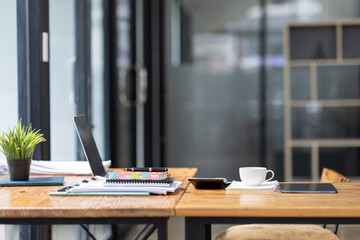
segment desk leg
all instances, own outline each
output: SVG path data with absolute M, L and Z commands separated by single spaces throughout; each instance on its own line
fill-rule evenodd
M 167 218 L 163 218 L 156 223 L 156 224 L 158 231 L 158 240 L 166 240 L 168 239 L 167 224 L 168 220 Z
M 186 217 L 185 220 L 186 236 L 186 240 L 199 240 L 203 239 L 204 240 L 211 240 L 211 224 L 208 224 L 202 221 L 200 218 L 196 218 Z

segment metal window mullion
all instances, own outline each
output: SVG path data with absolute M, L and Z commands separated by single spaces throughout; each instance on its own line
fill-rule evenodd
M 104 126 L 105 138 L 105 159 L 112 159 L 112 167 L 120 167 L 120 163 L 118 162 L 119 156 L 118 148 L 119 138 L 117 134 L 119 126 L 118 125 L 118 78 L 116 61 L 117 57 L 117 42 L 116 15 L 117 1 L 103 1 L 104 31 L 104 102 L 105 122 Z
M 30 120 L 30 103 L 29 99 L 30 93 L 30 67 L 29 65 L 30 61 L 29 34 L 29 27 L 30 23 L 29 18 L 29 10 L 28 2 L 24 0 L 17 0 L 17 35 L 18 43 L 17 41 L 18 55 L 18 112 L 19 118 L 23 118 L 23 123 L 28 123 Z
M 141 14 L 136 10 L 139 6 L 138 1 L 140 0 L 130 0 L 130 12 L 131 10 L 130 17 L 130 56 L 131 66 L 135 66 L 137 62 L 138 54 L 139 50 L 137 50 L 137 40 L 138 34 L 137 27 L 137 14 Z M 132 166 L 136 166 L 137 152 L 137 124 L 136 126 L 137 120 L 136 107 L 130 107 L 130 133 L 131 131 L 129 142 L 130 140 L 130 161 Z M 136 73 L 134 69 L 130 73 L 130 81 L 128 82 L 129 86 L 128 90 L 129 94 L 129 99 L 133 102 L 136 98 Z
M 260 4 L 261 14 L 259 21 L 260 21 L 259 44 L 259 53 L 261 61 L 260 60 L 259 79 L 259 113 L 260 117 L 259 121 L 260 135 L 259 158 L 261 166 L 266 166 L 267 144 L 266 134 L 267 130 L 267 110 L 266 106 L 267 102 L 267 87 L 266 58 L 266 51 L 267 39 L 266 41 L 267 33 L 267 11 L 266 7 L 267 3 L 265 0 L 260 0 Z
M 92 127 L 92 114 L 91 107 L 92 109 L 91 98 L 92 93 L 91 84 L 92 86 L 91 79 L 91 0 L 75 0 L 75 58 L 74 85 L 75 113 L 77 115 L 85 114 L 89 123 Z M 86 160 L 82 147 L 78 138 L 76 136 L 76 150 L 77 160 L 84 161 Z M 88 235 L 80 226 L 78 229 L 78 239 L 88 239 Z
M 17 36 L 18 58 L 18 114 L 21 119 L 23 124 L 31 124 L 35 129 L 40 129 L 47 141 L 37 146 L 33 158 L 39 160 L 50 160 L 50 104 L 49 81 L 49 39 L 43 40 L 43 33 L 49 37 L 49 0 L 17 0 Z M 51 239 L 51 230 L 50 226 L 40 225 L 21 225 L 19 230 L 20 238 L 24 240 L 31 239 Z M 48 57 L 44 60 L 44 56 Z
M 49 62 L 43 62 L 42 52 L 44 48 L 42 44 L 42 33 L 49 33 L 49 5 L 48 0 L 35 0 L 31 1 L 23 0 L 17 0 L 17 7 L 18 61 L 18 88 L 19 116 L 24 124 L 31 124 L 35 129 L 40 129 L 47 141 L 37 146 L 34 155 L 34 159 L 43 159 L 50 160 L 50 122 L 49 89 Z
M 135 82 L 135 87 L 134 91 L 135 95 L 135 102 L 137 102 L 138 97 L 141 93 L 140 92 L 140 82 L 138 82 L 139 71 L 136 66 L 143 66 L 144 60 L 144 24 L 143 20 L 144 6 L 144 0 L 137 0 L 135 6 L 135 30 L 136 32 L 134 44 L 135 43 L 134 49 L 135 53 L 135 61 L 132 68 L 135 68 L 135 77 L 133 82 Z M 142 167 L 145 165 L 144 146 L 145 143 L 144 138 L 144 107 L 141 105 L 136 105 L 135 112 L 136 110 L 136 145 L 135 149 L 136 155 L 136 166 Z
M 163 72 L 165 67 L 163 62 L 165 48 L 164 43 L 164 10 L 163 1 L 145 1 L 144 14 L 144 64 L 148 71 L 148 95 L 147 102 L 145 105 L 145 154 L 146 158 L 145 159 L 147 166 L 162 166 L 164 163 L 163 149 L 164 129 L 163 118 L 164 120 L 163 109 L 163 98 L 164 90 L 163 86 L 164 82 Z
M 90 0 L 75 0 L 75 45 L 76 47 L 75 52 L 76 56 L 74 76 L 74 81 L 75 103 L 76 106 L 75 113 L 77 115 L 85 114 L 90 124 L 92 124 L 91 99 L 91 14 L 90 10 L 91 8 L 91 4 Z M 76 150 L 77 154 L 77 160 L 85 160 L 85 157 L 79 141 L 77 139 L 77 146 Z
M 160 70 L 159 75 L 159 97 L 160 95 L 159 104 L 159 131 L 159 135 L 154 137 L 157 137 L 159 142 L 159 146 L 154 146 L 154 148 L 158 148 L 159 152 L 159 166 L 166 166 L 166 140 L 165 142 L 166 136 L 166 118 L 165 120 L 166 112 L 165 113 L 166 105 L 166 85 L 165 78 L 168 64 L 167 57 L 168 45 L 166 29 L 168 28 L 166 20 L 167 18 L 167 4 L 165 0 L 161 0 L 159 6 L 159 16 L 160 16 L 159 20 L 161 24 L 161 28 L 159 30 L 159 45 L 162 46 L 160 49 L 159 66 Z M 153 155 L 156 158 L 156 149 Z

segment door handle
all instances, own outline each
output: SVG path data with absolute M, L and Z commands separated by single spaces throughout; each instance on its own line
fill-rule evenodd
M 126 107 L 142 107 L 146 103 L 147 97 L 147 88 L 148 84 L 147 79 L 147 70 L 142 66 L 144 65 L 136 64 L 132 66 L 127 68 L 123 68 L 119 70 L 119 99 L 121 104 Z M 136 96 L 135 100 L 130 100 L 127 95 L 126 89 L 126 85 L 129 79 L 131 71 L 135 71 L 135 78 Z

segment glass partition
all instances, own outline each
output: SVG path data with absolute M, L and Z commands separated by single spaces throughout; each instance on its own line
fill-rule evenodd
M 66 0 L 62 1 L 50 0 L 49 5 L 50 58 L 50 110 L 51 132 L 51 160 L 76 160 L 76 134 L 72 118 L 75 114 L 74 87 L 75 39 L 75 0 Z
M 1 113 L 0 122 L 0 133 L 7 130 L 10 124 L 16 124 L 18 119 L 18 97 L 17 92 L 18 92 L 17 69 L 17 30 L 16 5 L 16 1 L 10 0 L 2 0 L 0 3 L 0 14 L 2 21 L 0 21 L 0 29 L 1 33 L 0 44 L 0 115 Z M 19 235 L 18 226 L 12 225 L 0 225 L 0 239 L 12 239 L 16 240 L 19 239 Z M 6 158 L 0 151 L 0 167 L 6 165 Z
M 168 138 L 167 161 L 170 166 L 186 166 L 199 168 L 198 176 L 207 177 L 226 177 L 230 179 L 239 179 L 238 167 L 259 164 L 259 67 L 258 40 L 259 30 L 259 17 L 256 13 L 258 6 L 258 1 L 230 1 L 225 3 L 216 1 L 172 1 L 171 10 L 171 57 L 172 63 L 169 69 L 169 75 L 167 85 L 168 104 L 167 109 L 167 134 Z

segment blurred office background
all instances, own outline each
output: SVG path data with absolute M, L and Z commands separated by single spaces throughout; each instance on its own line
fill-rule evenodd
M 242 166 L 265 166 L 274 170 L 277 180 L 284 180 L 284 103 L 283 72 L 285 60 L 283 53 L 283 25 L 288 22 L 312 22 L 359 18 L 360 4 L 355 0 L 161 0 L 156 1 L 136 0 L 48 0 L 49 43 L 49 78 L 40 80 L 49 83 L 49 88 L 40 93 L 48 97 L 48 130 L 45 125 L 48 149 L 36 155 L 41 160 L 85 160 L 75 132 L 72 117 L 79 114 L 86 114 L 93 127 L 93 133 L 102 159 L 111 159 L 114 167 L 144 166 L 198 167 L 200 177 L 225 177 L 229 179 L 238 179 L 238 168 Z M 24 114 L 19 109 L 26 104 L 18 94 L 19 84 L 25 83 L 18 76 L 18 31 L 17 10 L 27 1 L 0 0 L 0 29 L 2 33 L 0 40 L 0 131 L 15 123 Z M 293 111 L 292 130 L 294 138 L 304 139 L 319 138 L 360 138 L 359 119 L 359 107 L 339 108 L 320 108 L 298 108 Z M 339 70 L 335 67 L 327 67 L 318 72 L 318 94 L 326 99 L 337 98 L 359 98 L 359 65 Z M 333 168 L 347 176 L 355 178 L 360 175 L 359 148 L 321 148 L 319 154 L 320 170 L 324 167 Z M 311 172 L 310 148 L 294 148 L 293 153 L 293 174 L 296 179 L 309 180 Z M 308 69 L 298 67 L 294 73 L 291 92 L 294 99 L 302 100 L 309 98 Z M 60 232 L 65 228 L 74 233 L 72 239 L 86 239 L 86 234 L 74 226 L 53 226 L 53 239 L 62 239 Z M 107 226 L 91 226 L 101 239 L 109 238 L 111 228 Z M 1 231 L 5 239 L 18 239 L 19 235 L 12 226 Z M 41 124 L 34 127 L 45 129 Z

